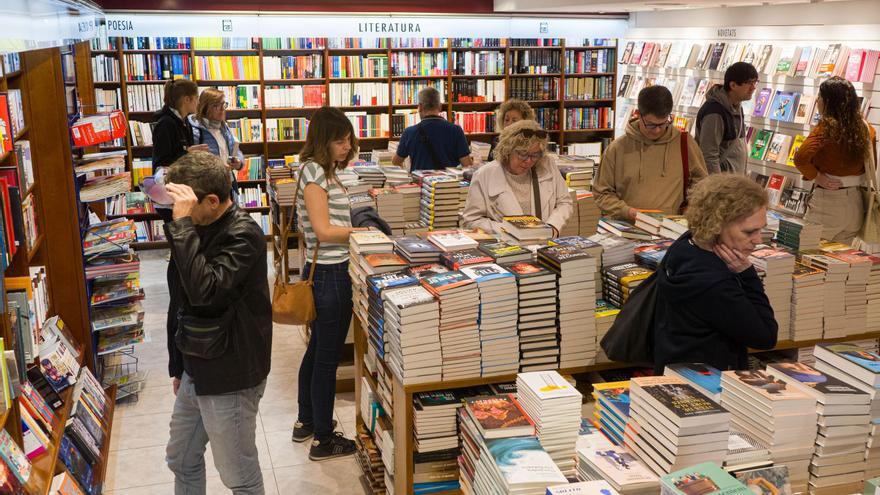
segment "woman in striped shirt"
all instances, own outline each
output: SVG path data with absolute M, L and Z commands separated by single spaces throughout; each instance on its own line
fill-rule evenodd
M 349 200 L 346 191 L 337 178 L 336 171 L 345 168 L 356 153 L 358 143 L 351 123 L 342 112 L 334 108 L 325 107 L 316 111 L 310 122 L 305 145 L 300 155 L 301 165 L 296 201 L 299 226 L 305 238 L 307 260 L 302 273 L 304 279 L 315 269 L 313 292 L 317 316 L 311 327 L 310 341 L 300 366 L 298 398 L 299 411 L 292 435 L 295 442 L 304 442 L 313 436 L 309 458 L 315 461 L 350 455 L 355 452 L 355 443 L 334 430 L 333 414 L 336 374 L 352 317 L 352 287 L 348 272 L 348 245 L 350 232 L 367 229 L 351 228 Z

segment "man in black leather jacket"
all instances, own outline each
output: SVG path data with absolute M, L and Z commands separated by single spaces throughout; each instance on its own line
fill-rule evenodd
M 225 486 L 237 494 L 264 494 L 264 489 L 255 440 L 257 411 L 270 368 L 272 330 L 271 305 L 267 276 L 267 254 L 265 237 L 260 226 L 230 199 L 230 177 L 224 164 L 213 154 L 198 152 L 184 155 L 169 170 L 167 189 L 174 201 L 173 221 L 165 224 L 165 230 L 179 273 L 177 290 L 182 295 L 181 318 L 174 345 L 169 346 L 171 363 L 181 363 L 172 372 L 172 386 L 177 397 L 172 415 L 166 461 L 175 474 L 175 493 L 206 493 L 204 453 L 206 444 L 211 443 L 215 465 Z M 210 352 L 206 351 L 205 341 L 211 342 Z

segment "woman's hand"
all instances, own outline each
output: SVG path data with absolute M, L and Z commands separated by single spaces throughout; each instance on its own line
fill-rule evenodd
M 748 256 L 744 254 L 740 251 L 729 247 L 723 244 L 716 244 L 713 248 L 713 252 L 723 261 L 731 272 L 736 273 L 740 273 L 748 269 L 752 264 Z
M 837 179 L 833 179 L 829 177 L 826 174 L 819 172 L 814 180 L 816 184 L 820 186 L 825 189 L 832 190 L 836 190 L 842 187 L 842 182 Z

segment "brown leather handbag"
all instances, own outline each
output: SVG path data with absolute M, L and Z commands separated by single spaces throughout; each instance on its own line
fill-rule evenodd
M 307 325 L 316 319 L 316 309 L 312 290 L 318 252 L 320 245 L 320 241 L 315 248 L 310 273 L 308 279 L 292 283 L 288 283 L 288 273 L 282 273 L 281 260 L 276 260 L 276 278 L 273 292 L 272 309 L 273 322 L 294 325 Z M 290 230 L 296 215 L 295 210 L 282 227 L 282 246 L 287 246 Z M 300 185 L 298 181 L 295 198 L 298 194 Z

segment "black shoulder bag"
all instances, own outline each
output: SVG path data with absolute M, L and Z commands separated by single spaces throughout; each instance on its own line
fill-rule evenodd
M 655 315 L 657 292 L 657 278 L 660 271 L 666 269 L 662 260 L 656 271 L 633 290 L 621 309 L 610 329 L 603 338 L 600 344 L 607 357 L 612 361 L 623 362 L 635 365 L 653 366 L 653 362 Z

